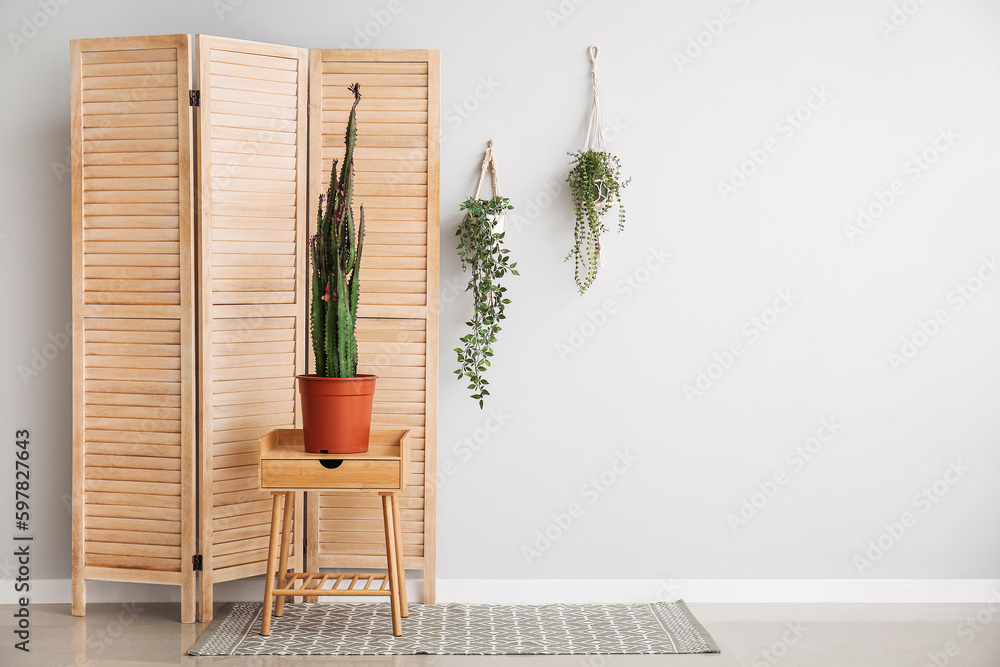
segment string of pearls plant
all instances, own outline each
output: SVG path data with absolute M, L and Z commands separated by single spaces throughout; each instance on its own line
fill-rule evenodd
M 583 150 L 568 154 L 576 160 L 567 178 L 570 188 L 575 215 L 574 244 L 566 259 L 574 258 L 574 277 L 579 291 L 582 295 L 594 283 L 601 261 L 601 247 L 603 235 L 608 229 L 603 220 L 603 216 L 614 204 L 618 204 L 618 232 L 623 231 L 625 223 L 625 208 L 621 201 L 621 189 L 628 185 L 631 179 L 621 180 L 619 158 L 605 151 Z
M 598 268 L 605 264 L 602 249 L 603 234 L 608 230 L 602 218 L 615 203 L 619 206 L 618 231 L 623 231 L 625 223 L 625 210 L 621 200 L 621 191 L 632 179 L 621 180 L 619 159 L 607 150 L 604 132 L 600 82 L 597 71 L 598 47 L 592 44 L 588 50 L 591 62 L 593 97 L 587 134 L 583 150 L 568 153 L 575 160 L 567 178 L 570 188 L 575 215 L 574 244 L 565 260 L 574 259 L 574 278 L 580 294 L 585 293 L 597 277 Z

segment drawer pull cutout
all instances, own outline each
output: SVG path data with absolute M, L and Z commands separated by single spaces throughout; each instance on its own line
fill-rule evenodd
M 328 459 L 323 459 L 325 460 L 320 460 L 320 464 L 326 469 L 332 470 L 339 468 L 342 464 L 344 460 Z

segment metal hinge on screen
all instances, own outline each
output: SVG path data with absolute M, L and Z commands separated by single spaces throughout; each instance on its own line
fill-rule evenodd
M 193 571 L 203 571 L 203 556 L 200 554 L 193 556 L 193 564 L 192 562 Z
M 190 106 L 195 107 L 200 107 L 200 90 L 189 90 L 189 102 Z

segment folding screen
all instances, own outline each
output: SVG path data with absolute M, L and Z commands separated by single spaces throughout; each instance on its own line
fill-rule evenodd
M 189 35 L 73 41 L 74 504 L 73 545 L 74 614 L 85 612 L 85 579 L 181 585 L 183 621 L 194 621 L 196 592 L 200 589 L 199 621 L 211 618 L 213 584 L 265 572 L 269 496 L 256 489 L 256 443 L 260 434 L 300 422 L 294 378 L 306 365 L 304 268 L 306 219 L 336 153 L 342 155 L 347 82 L 362 82 L 355 204 L 365 204 L 368 226 L 359 330 L 362 370 L 380 374 L 373 424 L 413 428 L 415 450 L 408 495 L 402 501 L 407 568 L 425 570 L 425 601 L 434 600 L 434 484 L 423 485 L 425 468 L 434 471 L 436 438 L 439 67 L 436 51 L 315 51 L 308 72 L 308 50 L 200 36 L 195 60 Z M 311 567 L 381 567 L 383 551 L 370 536 L 370 503 L 312 494 L 306 533 L 299 499 L 295 534 L 307 536 Z M 293 564 L 300 567 L 303 541 L 296 538 Z M 192 64 L 197 66 L 199 88 L 192 81 Z

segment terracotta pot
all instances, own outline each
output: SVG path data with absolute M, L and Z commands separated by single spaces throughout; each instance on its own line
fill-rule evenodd
M 360 374 L 353 378 L 326 378 L 313 375 L 297 375 L 302 407 L 303 433 L 306 452 L 334 454 L 362 453 L 367 451 L 370 432 L 373 398 L 377 376 Z

